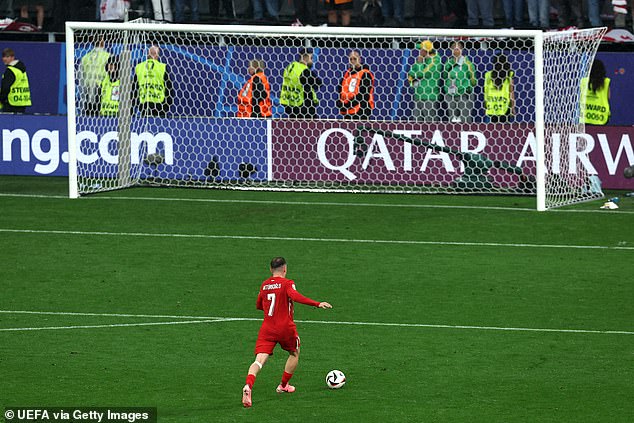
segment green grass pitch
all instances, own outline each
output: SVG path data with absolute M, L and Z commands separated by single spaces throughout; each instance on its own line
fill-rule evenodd
M 0 182 L 0 406 L 158 407 L 159 422 L 523 422 L 585 422 L 628 423 L 634 420 L 634 198 L 622 197 L 619 211 L 599 210 L 600 201 L 542 213 L 533 211 L 535 198 L 484 196 L 319 194 L 169 189 L 132 189 L 66 200 L 64 179 L 1 177 Z M 304 295 L 334 304 L 331 311 L 296 305 L 296 318 L 302 342 L 300 364 L 292 382 L 298 388 L 295 394 L 275 394 L 287 354 L 278 348 L 255 382 L 252 409 L 241 407 L 241 392 L 262 315 L 254 307 L 259 285 L 268 275 L 268 262 L 277 254 L 288 258 L 290 275 Z M 323 378 L 331 369 L 342 369 L 349 382 L 340 390 L 327 390 Z

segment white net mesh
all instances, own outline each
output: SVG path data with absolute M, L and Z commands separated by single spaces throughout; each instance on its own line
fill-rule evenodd
M 603 197 L 600 186 L 589 157 L 589 153 L 594 146 L 593 138 L 585 135 L 585 126 L 581 123 L 580 114 L 583 102 L 581 80 L 589 75 L 592 64 L 601 39 L 605 31 L 605 27 L 587 30 L 548 33 L 544 34 L 544 109 L 545 143 L 545 164 L 547 173 L 545 191 L 546 208 L 552 208 Z
M 75 24 L 72 62 L 68 75 L 75 74 L 75 84 L 69 90 L 70 128 L 76 131 L 77 194 L 84 194 L 134 185 L 187 186 L 251 189 L 360 191 L 367 192 L 499 193 L 527 195 L 536 194 L 536 103 L 541 87 L 536 68 L 535 31 L 442 31 L 369 29 L 301 28 L 229 27 L 139 24 L 91 24 Z M 578 119 L 580 78 L 587 76 L 602 30 L 591 30 L 544 36 L 544 110 L 546 134 L 547 207 L 568 204 L 593 195 L 588 188 L 588 173 L 581 143 L 576 143 L 578 150 L 569 149 L 568 134 L 584 133 Z

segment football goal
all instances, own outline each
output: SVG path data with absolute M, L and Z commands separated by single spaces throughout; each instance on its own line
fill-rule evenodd
M 126 23 L 67 22 L 66 27 L 70 197 L 136 186 L 161 186 L 264 190 L 400 193 L 495 194 L 535 196 L 538 211 L 602 197 L 584 137 L 584 125 L 580 123 L 580 83 L 588 75 L 605 28 L 546 33 L 529 30 L 487 30 L 177 25 L 135 21 Z

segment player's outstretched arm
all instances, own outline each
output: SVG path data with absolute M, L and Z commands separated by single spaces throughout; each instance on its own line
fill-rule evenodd
M 330 303 L 326 302 L 320 302 L 318 306 L 319 308 L 326 309 L 331 309 L 332 307 L 332 305 Z

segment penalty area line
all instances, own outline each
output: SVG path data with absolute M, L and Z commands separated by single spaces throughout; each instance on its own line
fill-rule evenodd
M 429 324 L 401 323 L 362 322 L 323 321 L 307 320 L 297 320 L 298 323 L 308 323 L 327 324 L 340 325 L 363 326 L 403 327 L 411 327 L 447 329 L 479 330 L 494 331 L 527 332 L 562 333 L 602 334 L 629 335 L 634 335 L 634 331 L 601 330 L 583 329 L 568 329 L 546 328 L 532 328 L 510 327 L 481 326 L 459 325 Z
M 91 325 L 81 325 L 59 326 L 33 327 L 11 328 L 0 328 L 0 332 L 6 332 L 31 331 L 54 330 L 90 329 L 101 328 L 131 327 L 150 326 L 179 325 L 188 324 L 211 323 L 224 322 L 234 320 L 232 319 L 216 319 L 212 320 L 206 319 L 201 319 L 199 320 L 186 320 L 162 322 L 148 322 L 126 323 L 113 324 Z
M 120 317 L 190 319 L 178 321 L 129 323 L 96 325 L 83 325 L 52 327 L 18 328 L 0 328 L 0 331 L 15 331 L 67 329 L 80 329 L 137 326 L 167 325 L 186 324 L 229 322 L 236 321 L 261 322 L 262 318 L 190 316 L 139 314 L 105 313 L 72 312 L 35 311 L 19 310 L 0 310 L 0 314 L 27 314 L 46 315 L 79 316 Z M 407 323 L 374 322 L 335 321 L 313 320 L 296 320 L 297 323 L 351 326 L 397 327 L 410 328 L 423 328 L 494 331 L 521 332 L 565 333 L 624 335 L 634 335 L 634 331 L 610 330 L 582 329 L 538 328 L 507 327 L 439 324 Z
M 226 320 L 229 319 L 225 317 L 207 316 L 197 316 L 175 315 L 165 315 L 143 314 L 106 313 L 82 312 L 68 312 L 46 311 L 15 310 L 0 310 L 0 314 L 23 314 L 46 315 L 73 316 L 84 316 L 107 317 L 119 317 L 142 318 L 180 319 L 189 319 L 217 320 L 219 321 Z

